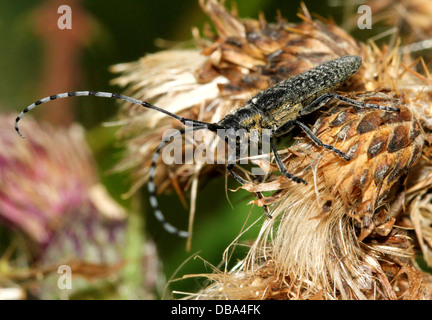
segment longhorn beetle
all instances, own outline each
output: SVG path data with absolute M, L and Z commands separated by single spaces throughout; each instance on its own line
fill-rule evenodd
M 297 126 L 316 144 L 331 151 L 348 161 L 350 156 L 331 145 L 322 143 L 308 127 L 301 122 L 301 118 L 321 108 L 331 99 L 337 99 L 361 108 L 373 108 L 388 111 L 401 111 L 397 108 L 366 103 L 350 99 L 331 92 L 343 83 L 360 68 L 362 61 L 359 56 L 347 55 L 324 63 L 308 71 L 293 76 L 280 82 L 273 86 L 260 92 L 247 101 L 243 106 L 235 110 L 216 123 L 208 123 L 182 117 L 144 101 L 139 100 L 120 94 L 95 91 L 78 91 L 53 95 L 37 101 L 26 108 L 19 114 L 15 121 L 15 129 L 22 138 L 18 125 L 19 120 L 29 111 L 41 104 L 56 99 L 77 96 L 95 96 L 122 100 L 161 112 L 178 120 L 186 126 L 192 127 L 183 129 L 176 134 L 183 134 L 191 130 L 205 129 L 218 133 L 218 129 L 227 130 L 237 130 L 244 129 L 249 132 L 254 129 L 261 131 L 265 129 L 270 130 L 270 145 L 280 172 L 295 182 L 307 184 L 305 180 L 295 176 L 287 171 L 275 147 L 274 138 L 284 135 Z M 156 165 L 160 152 L 167 143 L 166 139 L 160 143 L 154 153 L 149 172 L 148 187 L 151 205 L 157 218 L 168 232 L 184 237 L 189 236 L 188 232 L 179 230 L 166 221 L 158 206 L 154 182 Z M 242 185 L 248 181 L 233 171 L 238 155 L 235 151 L 228 161 L 227 168 L 228 172 Z M 265 206 L 266 214 L 271 217 L 268 212 Z M 263 196 L 257 193 L 258 198 Z

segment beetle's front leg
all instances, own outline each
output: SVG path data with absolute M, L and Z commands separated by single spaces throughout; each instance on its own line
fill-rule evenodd
M 327 149 L 335 153 L 339 156 L 343 158 L 348 161 L 352 158 L 345 153 L 331 145 L 325 144 L 309 129 L 306 125 L 299 121 L 295 121 L 296 125 L 298 125 L 314 143 L 320 147 L 322 147 Z
M 233 171 L 234 165 L 235 167 L 236 152 L 232 152 L 234 156 L 231 155 L 228 160 L 228 162 L 227 169 L 231 176 L 242 185 L 246 184 L 248 181 L 243 178 Z M 263 207 L 267 217 L 271 219 L 272 217 L 270 213 L 267 205 L 264 205 Z M 256 192 L 257 198 L 261 199 L 265 196 L 260 192 Z
M 307 184 L 308 183 L 304 180 L 295 176 L 287 171 L 287 170 L 280 157 L 276 148 L 274 144 L 273 138 L 270 138 L 270 144 L 275 157 L 276 162 L 280 171 L 288 178 L 294 181 L 294 182 Z
M 335 94 L 331 93 L 327 93 L 320 96 L 314 100 L 309 104 L 306 106 L 299 112 L 300 116 L 306 115 L 311 113 L 319 109 L 323 106 L 330 100 L 333 98 Z

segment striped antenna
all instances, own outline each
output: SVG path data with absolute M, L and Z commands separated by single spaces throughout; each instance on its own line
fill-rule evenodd
M 14 126 L 18 134 L 23 138 L 24 137 L 19 128 L 18 123 L 24 116 L 27 113 L 36 107 L 44 103 L 54 100 L 63 98 L 83 96 L 92 96 L 117 99 L 118 100 L 122 100 L 158 111 L 178 120 L 184 124 L 192 127 L 187 129 L 183 129 L 170 137 L 197 129 L 207 129 L 214 132 L 223 127 L 217 124 L 208 123 L 182 117 L 144 101 L 139 100 L 125 95 L 107 92 L 93 91 L 75 91 L 49 96 L 37 101 L 25 108 L 16 118 Z M 162 141 L 154 153 L 149 173 L 148 190 L 150 194 L 150 203 L 154 211 L 155 216 L 167 232 L 183 237 L 188 237 L 190 233 L 178 229 L 167 222 L 160 209 L 158 203 L 156 196 L 156 188 L 154 182 L 157 161 L 161 151 L 169 141 L 169 140 Z
M 222 128 L 216 124 L 207 123 L 191 119 L 184 118 L 159 107 L 153 105 L 147 102 L 143 101 L 127 96 L 120 94 L 107 92 L 95 91 L 75 91 L 73 92 L 62 93 L 58 94 L 49 96 L 35 102 L 24 109 L 18 116 L 15 121 L 15 129 L 22 138 L 24 138 L 19 128 L 18 123 L 24 115 L 36 107 L 44 103 L 54 100 L 63 98 L 83 96 L 94 96 L 98 97 L 111 98 L 125 101 L 158 111 L 178 120 L 184 124 L 188 123 L 193 126 L 203 126 L 207 129 L 216 132 L 217 128 Z

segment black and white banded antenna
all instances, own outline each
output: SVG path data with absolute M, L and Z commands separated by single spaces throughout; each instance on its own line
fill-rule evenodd
M 191 128 L 181 130 L 176 134 L 182 134 L 190 130 L 207 129 L 214 132 L 223 127 L 217 124 L 208 123 L 182 117 L 144 101 L 120 94 L 107 92 L 95 91 L 74 91 L 72 92 L 62 93 L 43 98 L 26 107 L 17 117 L 14 125 L 17 132 L 23 139 L 24 137 L 19 128 L 18 123 L 24 116 L 27 112 L 42 104 L 54 100 L 71 97 L 78 97 L 93 96 L 107 98 L 111 98 L 125 101 L 151 109 L 158 111 L 178 120 L 186 126 L 191 126 Z M 150 195 L 150 203 L 156 218 L 162 225 L 167 232 L 183 237 L 188 237 L 189 233 L 186 231 L 180 230 L 167 222 L 159 207 L 156 195 L 156 187 L 154 183 L 154 179 L 156 170 L 156 164 L 162 149 L 168 143 L 169 139 L 161 142 L 157 149 L 155 150 L 149 172 L 148 190 Z

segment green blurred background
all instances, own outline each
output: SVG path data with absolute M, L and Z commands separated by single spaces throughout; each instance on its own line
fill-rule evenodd
M 72 29 L 79 39 L 73 46 L 61 37 L 68 32 L 52 26 L 58 21 L 46 17 L 40 9 L 55 10 L 58 1 L 2 0 L 0 4 L 0 108 L 4 111 L 18 112 L 34 101 L 50 94 L 76 90 L 95 90 L 119 92 L 121 88 L 112 87 L 109 83 L 116 76 L 107 71 L 110 66 L 117 63 L 135 61 L 145 54 L 162 50 L 155 43 L 155 39 L 163 39 L 172 44 L 192 39 L 191 28 L 196 26 L 202 31 L 203 24 L 210 21 L 200 8 L 197 0 L 141 1 L 135 0 L 113 1 L 100 0 L 72 1 Z M 129 210 L 131 222 L 128 231 L 128 244 L 125 248 L 125 255 L 131 262 L 124 271 L 124 276 L 132 291 L 142 286 L 139 263 L 133 264 L 134 258 L 140 255 L 147 238 L 151 238 L 156 242 L 166 279 L 177 278 L 185 274 L 213 272 L 212 268 L 200 259 L 187 259 L 197 254 L 212 265 L 217 266 L 222 260 L 223 252 L 239 233 L 247 220 L 247 225 L 261 217 L 260 223 L 242 237 L 240 243 L 245 244 L 254 237 L 263 218 L 261 209 L 254 209 L 250 214 L 251 206 L 246 203 L 253 199 L 247 192 L 228 192 L 233 208 L 228 203 L 225 193 L 225 181 L 222 177 L 200 187 L 191 249 L 188 253 L 185 249 L 186 241 L 167 234 L 155 219 L 149 207 L 146 190 L 142 190 L 139 198 L 124 200 L 120 196 L 130 188 L 127 174 L 107 174 L 108 170 L 121 158 L 121 151 L 115 144 L 115 129 L 101 126 L 102 122 L 115 118 L 119 105 L 110 100 L 94 98 L 73 98 L 70 114 L 63 113 L 58 104 L 45 105 L 32 114 L 36 118 L 58 124 L 65 124 L 72 121 L 80 122 L 87 130 L 88 138 L 97 162 L 101 178 L 113 197 Z M 287 20 L 295 22 L 300 20 L 296 15 L 300 6 L 299 1 L 253 0 L 236 0 L 240 17 L 257 18 L 259 12 L 263 12 L 268 21 L 275 21 L 278 9 Z M 304 1 L 310 12 L 315 12 L 324 17 L 331 17 L 339 24 L 343 22 L 345 15 L 355 12 L 354 7 L 350 5 L 341 6 L 334 2 Z M 187 214 L 176 194 L 160 196 L 162 210 L 173 225 L 187 228 Z M 170 290 L 194 292 L 202 285 L 202 277 L 172 283 L 165 298 L 171 297 Z M 4 250 L 14 235 L 1 226 L 0 248 Z M 231 259 L 231 266 L 247 252 L 245 248 L 238 248 Z M 69 54 L 71 59 L 60 62 L 49 61 L 57 54 Z M 366 39 L 369 35 L 368 30 L 358 31 L 357 38 Z M 97 298 L 119 297 L 115 294 L 111 296 L 98 293 Z M 234 189 L 237 185 L 229 180 L 229 186 Z M 233 1 L 226 1 L 226 5 L 230 8 Z M 78 12 L 74 9 L 78 4 L 82 11 Z M 80 31 L 80 23 L 87 25 Z M 21 127 L 25 135 L 25 121 Z M 57 53 L 56 46 L 63 46 Z M 132 295 L 121 296 L 131 299 Z M 58 86 L 52 89 L 52 82 Z

